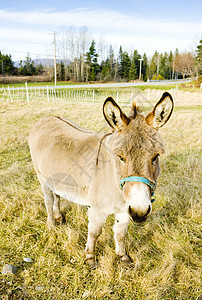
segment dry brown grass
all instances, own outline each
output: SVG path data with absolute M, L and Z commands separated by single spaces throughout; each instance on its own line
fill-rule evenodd
M 96 252 L 100 267 L 93 271 L 84 264 L 84 252 L 87 233 L 87 224 L 86 209 L 76 205 L 70 205 L 63 201 L 63 209 L 66 214 L 66 225 L 57 226 L 53 232 L 49 233 L 46 227 L 46 213 L 42 193 L 36 176 L 34 172 L 27 143 L 27 136 L 30 129 L 38 118 L 49 115 L 63 115 L 72 119 L 87 128 L 97 131 L 103 128 L 108 129 L 102 116 L 102 104 L 78 104 L 36 102 L 30 103 L 19 102 L 12 104 L 8 103 L 0 105 L 0 122 L 1 130 L 0 141 L 1 167 L 0 182 L 1 186 L 0 201 L 0 269 L 7 263 L 12 263 L 18 267 L 18 273 L 12 277 L 0 274 L 0 298 L 5 299 L 137 299 L 197 299 L 201 293 L 200 288 L 201 278 L 200 266 L 201 238 L 201 164 L 201 126 L 202 122 L 200 111 L 193 106 L 193 110 L 176 109 L 172 118 L 161 132 L 165 142 L 166 153 L 161 159 L 161 174 L 156 193 L 156 201 L 153 206 L 153 213 L 144 225 L 130 223 L 127 239 L 127 247 L 134 262 L 131 267 L 120 264 L 115 257 L 112 232 L 113 216 L 109 217 L 97 245 Z M 33 258 L 33 263 L 23 263 L 24 256 Z M 42 291 L 35 290 L 42 285 Z

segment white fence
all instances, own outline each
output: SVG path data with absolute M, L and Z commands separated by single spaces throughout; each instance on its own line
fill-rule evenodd
M 125 90 L 120 88 L 118 91 L 111 89 L 92 89 L 92 87 L 87 89 L 83 89 L 82 86 L 78 89 L 71 89 L 67 88 L 50 86 L 40 87 L 27 87 L 27 85 L 24 87 L 9 87 L 0 89 L 0 103 L 4 103 L 23 102 L 44 101 L 48 103 L 61 102 L 84 102 L 99 103 L 103 103 L 107 97 L 112 96 L 118 103 L 122 103 L 128 105 L 134 100 L 138 105 L 143 106 L 152 106 L 161 96 L 164 90 L 148 89 L 141 91 L 140 89 L 136 89 L 132 92 L 128 92 Z M 188 105 L 197 104 L 201 103 L 202 99 L 202 93 L 198 92 L 188 92 L 178 91 L 178 86 L 175 88 L 170 90 L 175 102 L 179 105 Z
M 41 100 L 39 101 L 56 102 L 102 102 L 109 96 L 113 96 L 117 102 L 128 102 L 128 100 L 132 100 L 139 92 L 124 93 L 124 92 L 110 92 L 94 90 L 90 89 L 86 90 L 75 90 L 65 89 L 58 87 L 53 87 L 49 86 L 41 88 L 37 87 L 27 87 L 27 84 L 26 87 L 10 87 L 4 88 L 0 90 L 0 98 L 1 102 L 5 102 L 5 101 L 13 103 L 15 101 L 24 101 L 28 102 Z
M 19 101 L 25 101 L 29 102 L 38 100 L 50 102 L 71 102 L 84 101 L 99 102 L 104 95 L 99 93 L 94 90 L 75 90 L 65 89 L 54 87 L 48 86 L 44 88 L 31 87 L 28 89 L 26 84 L 26 88 L 22 87 L 11 87 L 3 88 L 0 92 L 0 99 L 2 102 L 6 101 L 10 102 Z

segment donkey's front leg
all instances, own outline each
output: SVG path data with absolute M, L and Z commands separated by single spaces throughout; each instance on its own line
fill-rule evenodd
M 93 268 L 97 267 L 96 266 L 95 257 L 95 246 L 97 239 L 101 233 L 102 231 L 102 227 L 106 220 L 106 215 L 102 214 L 102 213 L 100 210 L 92 208 L 89 208 L 88 215 L 89 222 L 88 225 L 88 236 L 85 253 L 86 253 L 86 262 Z
M 121 258 L 121 261 L 126 262 L 130 262 L 132 261 L 130 257 L 126 254 L 125 243 L 125 238 L 127 231 L 128 226 L 130 219 L 128 214 L 126 213 L 119 213 L 121 214 L 116 214 L 115 223 L 113 227 L 115 242 L 116 252 L 117 256 Z

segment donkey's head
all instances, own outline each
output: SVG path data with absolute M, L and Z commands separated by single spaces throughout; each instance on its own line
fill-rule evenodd
M 111 147 L 116 163 L 117 180 L 121 182 L 121 186 L 123 189 L 123 194 L 126 205 L 126 208 L 130 216 L 134 221 L 141 222 L 145 220 L 152 210 L 151 197 L 157 181 L 158 176 L 160 172 L 159 161 L 159 155 L 165 152 L 162 140 L 158 130 L 161 127 L 167 122 L 171 115 L 173 110 L 173 100 L 170 94 L 165 92 L 149 114 L 145 117 L 138 112 L 135 103 L 132 107 L 130 116 L 126 116 L 114 100 L 110 97 L 105 100 L 103 107 L 103 112 L 106 120 L 113 129 L 115 131 L 111 138 Z

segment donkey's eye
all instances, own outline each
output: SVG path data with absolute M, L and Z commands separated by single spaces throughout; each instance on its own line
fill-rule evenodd
M 120 161 L 125 162 L 127 161 L 121 156 L 119 154 L 118 156 L 120 160 Z
M 159 155 L 158 153 L 152 160 L 152 165 L 154 165 Z

